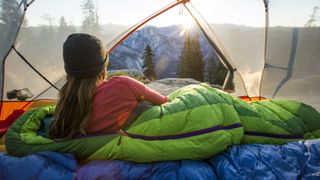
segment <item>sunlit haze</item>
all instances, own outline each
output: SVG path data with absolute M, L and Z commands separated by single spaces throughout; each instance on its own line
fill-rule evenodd
M 259 27 L 264 26 L 264 17 L 265 17 L 263 0 L 192 0 L 191 2 L 209 23 L 230 24 L 234 24 Z M 171 3 L 176 2 L 173 0 L 116 0 L 111 1 L 101 0 L 94 0 L 100 20 L 100 24 L 106 24 L 108 23 L 126 25 L 130 26 L 140 21 L 160 9 Z M 51 18 L 50 22 L 55 25 L 57 25 L 61 16 L 64 16 L 68 22 L 74 25 L 80 25 L 83 17 L 81 7 L 83 0 L 37 0 L 30 6 L 26 16 L 30 26 L 36 26 L 50 23 L 48 18 L 43 18 L 46 16 Z M 311 15 L 315 6 L 320 7 L 320 0 L 304 0 L 301 5 L 301 0 L 270 0 L 270 25 L 295 26 L 303 26 Z M 181 12 L 180 6 L 179 6 L 153 20 L 149 24 L 157 26 L 166 26 L 174 24 L 186 24 L 191 25 L 190 20 L 184 20 L 181 23 L 181 16 L 187 13 L 185 9 Z
M 190 29 L 195 24 L 194 20 L 190 17 L 186 15 L 182 16 L 181 17 L 181 23 L 185 28 Z

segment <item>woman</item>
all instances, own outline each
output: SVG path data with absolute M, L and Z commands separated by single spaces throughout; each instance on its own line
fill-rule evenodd
M 129 77 L 125 76 L 114 77 L 105 81 L 106 75 L 105 69 L 108 63 L 105 47 L 99 39 L 91 35 L 78 33 L 76 34 L 71 34 L 66 40 L 63 46 L 63 51 L 64 67 L 67 74 L 66 81 L 59 94 L 59 98 L 55 112 L 55 120 L 51 123 L 49 134 L 50 138 L 59 139 L 68 139 L 94 133 L 114 132 L 122 128 L 137 105 L 140 101 L 145 100 L 157 105 L 167 102 L 168 98 L 153 90 L 147 87 L 143 84 Z
M 212 87 L 205 83 L 187 86 L 170 93 L 168 96 L 172 102 L 166 103 L 168 98 L 146 87 L 142 84 L 128 77 L 123 76 L 104 81 L 105 73 L 103 69 L 107 63 L 105 59 L 106 54 L 102 44 L 97 38 L 84 34 L 72 34 L 65 42 L 63 51 L 67 81 L 61 90 L 57 106 L 48 106 L 27 112 L 18 119 L 9 129 L 6 135 L 6 147 L 9 155 L 22 156 L 41 151 L 51 151 L 73 153 L 81 160 L 116 159 L 138 162 L 147 162 L 188 159 L 196 160 L 209 158 L 222 152 L 232 145 L 247 144 L 282 144 L 292 141 L 320 138 L 320 114 L 313 108 L 305 104 L 294 101 L 272 99 L 248 103 Z M 122 129 L 136 105 L 140 100 L 147 100 L 154 104 L 160 104 L 149 109 L 142 114 L 127 128 Z M 42 136 L 39 132 L 46 117 L 50 117 L 55 114 L 54 120 L 49 131 L 50 139 Z M 88 138 L 73 138 L 93 133 L 103 133 L 99 136 L 92 136 Z M 116 133 L 104 133 L 102 132 L 113 132 L 123 129 Z M 65 139 L 59 142 L 51 139 Z

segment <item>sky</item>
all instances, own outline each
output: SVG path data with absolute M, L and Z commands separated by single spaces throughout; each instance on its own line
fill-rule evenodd
M 207 21 L 211 23 L 221 23 L 234 24 L 259 27 L 263 27 L 265 14 L 263 0 L 191 0 L 191 2 Z M 100 18 L 100 24 L 105 24 L 110 23 L 130 26 L 140 21 L 149 15 L 175 1 L 176 0 L 92 0 L 96 3 L 98 14 Z M 81 6 L 83 0 L 36 0 L 29 8 L 26 15 L 30 26 L 49 24 L 48 18 L 43 17 L 51 17 L 53 24 L 58 24 L 60 16 L 64 16 L 68 22 L 74 25 L 80 25 L 83 16 Z M 320 0 L 270 0 L 270 26 L 276 26 L 280 25 L 285 26 L 303 26 L 307 21 L 312 13 L 315 6 L 320 7 Z M 181 10 L 179 6 L 151 21 L 149 24 L 159 26 L 166 26 L 174 24 L 182 24 L 185 20 L 189 18 L 186 10 Z

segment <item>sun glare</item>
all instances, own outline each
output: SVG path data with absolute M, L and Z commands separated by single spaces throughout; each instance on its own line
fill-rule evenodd
M 193 19 L 190 17 L 186 15 L 182 15 L 179 20 L 180 22 L 181 25 L 182 23 L 183 28 L 181 29 L 180 36 L 182 36 L 187 32 L 192 29 L 195 23 Z
M 181 22 L 186 29 L 189 29 L 194 26 L 194 20 L 192 18 L 185 15 L 183 15 L 181 19 Z

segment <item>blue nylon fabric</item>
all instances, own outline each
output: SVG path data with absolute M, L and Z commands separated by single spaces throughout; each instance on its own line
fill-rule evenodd
M 92 161 L 81 165 L 76 163 L 74 155 L 51 152 L 46 152 L 36 153 L 22 158 L 12 157 L 0 152 L 0 179 L 85 179 L 150 179 L 154 180 L 159 179 L 206 179 L 210 180 L 221 179 L 320 179 L 320 139 L 314 140 L 295 142 L 289 143 L 285 145 L 249 145 L 231 146 L 228 150 L 213 158 L 202 161 L 187 160 L 147 163 L 135 163 L 117 160 L 107 161 Z
M 53 152 L 39 152 L 41 153 L 36 153 L 23 157 L 19 158 L 6 155 L 7 154 L 0 153 L 0 180 L 14 180 L 37 179 L 44 179 L 48 180 L 52 179 L 53 180 L 58 179 L 67 180 L 72 179 L 75 173 L 77 166 L 77 162 L 72 154 L 65 154 Z
M 217 179 L 210 165 L 202 161 L 187 160 L 179 161 L 172 161 L 149 163 L 135 163 L 117 160 L 111 161 L 93 161 L 80 167 L 77 178 L 82 180 L 91 179 L 99 179 L 97 178 L 106 179 L 147 179 L 158 180 L 169 179 L 167 180 L 176 179 L 204 179 L 213 180 Z
M 234 146 L 230 148 L 225 152 L 216 157 L 211 159 L 208 161 L 214 169 L 218 178 L 225 179 L 320 179 L 320 140 L 310 140 L 308 141 L 303 141 L 290 143 L 281 146 L 269 145 L 252 145 Z
M 49 136 L 48 131 L 49 133 L 49 128 L 51 121 L 52 123 L 53 117 L 54 116 L 46 116 L 41 122 L 40 127 L 37 133 L 38 135 L 48 138 Z

